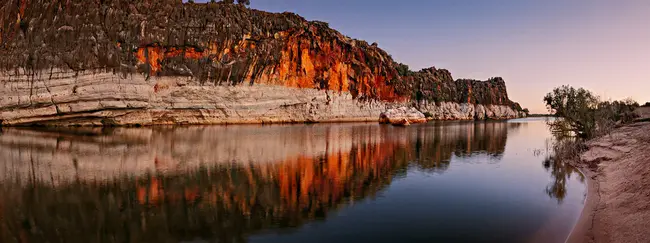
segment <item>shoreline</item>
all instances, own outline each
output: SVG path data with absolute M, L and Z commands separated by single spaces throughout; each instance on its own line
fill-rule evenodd
M 607 242 L 642 242 L 650 238 L 650 206 L 650 177 L 650 161 L 648 160 L 650 153 L 647 149 L 650 144 L 650 122 L 639 122 L 617 128 L 608 135 L 590 140 L 586 142 L 587 150 L 582 153 L 579 160 L 569 163 L 576 168 L 587 178 L 587 194 L 582 212 L 575 225 L 566 239 L 565 243 L 579 243 L 586 242 L 590 243 Z
M 177 126 L 208 126 L 215 125 L 219 126 L 236 125 L 279 125 L 302 124 L 321 124 L 344 123 L 381 123 L 379 118 L 362 117 L 358 118 L 351 117 L 353 118 L 339 118 L 320 120 L 254 120 L 243 120 L 235 122 L 231 122 L 227 121 L 221 122 L 189 123 L 180 122 L 176 123 L 155 123 L 133 124 L 101 124 L 97 123 L 81 124 L 42 123 L 30 124 L 0 124 L 0 127 L 12 127 L 19 128 L 42 127 L 62 128 L 63 127 L 154 127 Z M 473 119 L 435 119 L 427 118 L 427 122 L 448 121 L 463 121 L 474 122 L 497 121 L 505 121 L 517 119 L 531 118 L 529 117 L 505 117 L 503 118 Z
M 571 166 L 575 167 L 586 179 L 586 189 L 585 187 L 586 194 L 583 208 L 575 224 L 571 230 L 564 243 L 574 243 L 591 242 L 585 240 L 593 240 L 592 232 L 594 214 L 596 210 L 597 202 L 600 200 L 598 194 L 598 181 L 594 179 L 595 174 L 587 168 L 582 165 L 575 163 L 571 163 Z

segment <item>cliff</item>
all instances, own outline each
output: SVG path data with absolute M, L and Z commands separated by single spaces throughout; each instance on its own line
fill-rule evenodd
M 402 77 L 401 93 L 407 93 L 411 94 L 410 99 L 419 110 L 429 114 L 435 119 L 450 120 L 463 120 L 497 118 L 508 118 L 524 116 L 523 110 L 519 104 L 510 100 L 507 93 L 505 82 L 502 78 L 498 77 L 491 78 L 485 81 L 462 79 L 454 80 L 450 72 L 445 69 L 438 69 L 431 67 L 422 70 L 418 72 L 404 71 L 406 69 L 401 68 Z
M 373 44 L 347 37 L 318 21 L 310 21 L 291 13 L 269 13 L 227 3 L 185 4 L 178 0 L 136 1 L 11 0 L 0 5 L 0 102 L 0 124 L 11 125 L 46 124 L 116 125 L 143 124 L 192 124 L 325 121 L 350 120 L 376 120 L 380 112 L 388 107 L 410 105 L 424 107 L 419 97 L 458 104 L 465 103 L 490 105 L 490 118 L 509 118 L 518 116 L 505 92 L 505 85 L 462 80 L 451 82 L 436 79 L 435 73 L 420 72 L 412 76 L 398 74 L 399 67 L 387 53 Z M 468 119 L 460 116 L 441 116 L 440 119 Z

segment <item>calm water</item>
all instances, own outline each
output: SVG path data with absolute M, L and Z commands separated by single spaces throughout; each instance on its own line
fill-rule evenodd
M 4 128 L 0 134 L 0 242 L 359 242 L 563 242 L 579 216 L 585 191 L 584 178 L 572 168 L 544 160 L 550 135 L 543 120 L 525 119 L 506 122 L 438 122 L 404 128 L 371 123 L 302 125 L 170 127 L 155 128 L 65 129 L 53 130 Z

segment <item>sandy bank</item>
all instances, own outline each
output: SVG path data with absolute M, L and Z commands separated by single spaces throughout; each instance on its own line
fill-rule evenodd
M 642 122 L 633 124 L 616 129 L 611 134 L 588 142 L 588 150 L 582 154 L 580 161 L 577 165 L 589 179 L 588 184 L 588 196 L 581 216 L 567 242 L 648 242 L 650 238 L 650 122 Z

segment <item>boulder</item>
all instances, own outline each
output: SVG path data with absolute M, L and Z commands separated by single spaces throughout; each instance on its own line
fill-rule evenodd
M 385 124 L 390 123 L 390 124 L 403 126 L 412 124 L 417 123 L 426 123 L 427 120 L 424 114 L 415 108 L 411 107 L 412 108 L 404 107 L 399 107 L 401 108 L 389 109 L 385 111 L 380 114 L 379 122 Z
M 407 120 L 409 119 L 403 118 L 400 119 L 392 120 L 391 123 L 393 126 L 409 126 L 411 123 Z

